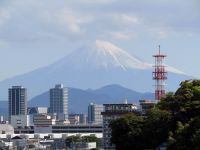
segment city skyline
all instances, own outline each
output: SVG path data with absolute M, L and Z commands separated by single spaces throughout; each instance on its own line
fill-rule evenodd
M 17 75 L 26 73 L 47 65 L 51 64 L 60 59 L 64 56 L 94 40 L 102 40 L 110 42 L 149 63 L 153 63 L 152 55 L 158 53 L 158 45 L 161 44 L 161 53 L 168 55 L 166 64 L 184 72 L 189 75 L 200 78 L 200 72 L 197 68 L 200 61 L 198 57 L 200 53 L 199 49 L 200 35 L 199 27 L 200 23 L 200 12 L 198 0 L 186 1 L 177 0 L 172 2 L 151 0 L 153 1 L 129 1 L 123 2 L 119 1 L 107 0 L 100 1 L 80 0 L 74 2 L 58 1 L 60 2 L 50 1 L 35 1 L 31 0 L 9 1 L 2 0 L 0 3 L 0 51 L 2 55 L 0 56 L 1 62 L 0 81 Z
M 73 1 L 59 0 L 0 0 L 0 107 L 0 149 L 101 149 L 105 150 L 138 149 L 199 149 L 200 113 L 200 72 L 199 68 L 200 60 L 200 0 L 177 0 L 171 1 L 161 0 L 77 0 Z

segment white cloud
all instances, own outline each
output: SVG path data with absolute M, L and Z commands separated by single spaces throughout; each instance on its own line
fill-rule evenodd
M 0 41 L 0 46 L 4 47 L 8 47 L 9 45 L 9 43 L 5 41 L 1 40 Z
M 174 32 L 170 30 L 172 29 L 166 28 L 152 28 L 154 27 L 151 28 L 148 30 L 151 36 L 153 36 L 159 38 L 167 38 L 169 34 L 173 33 Z
M 4 9 L 0 10 L 0 17 L 3 18 L 9 19 L 10 18 L 10 14 L 9 11 L 8 11 Z
M 3 25 L 6 19 L 10 19 L 10 15 L 9 11 L 8 11 L 4 9 L 0 9 L 0 25 Z
M 43 17 L 45 18 L 47 22 L 55 25 L 63 31 L 68 32 L 74 33 L 78 34 L 83 32 L 85 30 L 81 28 L 81 25 L 86 24 L 92 21 L 93 19 L 93 17 L 91 16 L 84 16 L 76 12 L 71 9 L 67 8 L 64 8 L 56 12 L 52 12 L 48 11 L 45 12 Z
M 139 19 L 138 18 L 134 16 L 122 15 L 121 16 L 122 20 L 126 22 L 135 23 L 139 23 Z
M 130 36 L 124 33 L 120 32 L 112 32 L 110 33 L 112 38 L 117 39 L 127 40 L 130 39 Z
M 139 20 L 139 18 L 134 15 L 126 14 L 111 14 L 110 17 L 114 19 L 115 22 L 119 24 L 124 23 L 131 24 L 129 23 L 133 24 L 137 24 L 140 23 Z
M 81 0 L 78 2 L 85 3 L 98 4 L 106 4 L 114 2 L 114 0 Z

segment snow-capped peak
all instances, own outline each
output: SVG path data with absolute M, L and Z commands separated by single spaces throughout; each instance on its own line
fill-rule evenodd
M 107 68 L 112 67 L 119 67 L 123 69 L 123 70 L 132 69 L 140 69 L 138 70 L 152 69 L 153 71 L 152 64 L 150 63 L 143 62 L 130 55 L 129 53 L 106 41 L 96 40 L 95 42 L 91 43 L 85 47 L 79 49 L 73 52 L 69 55 L 57 63 L 55 65 L 56 68 L 60 66 L 60 67 L 64 65 L 69 64 L 74 67 L 81 68 L 84 66 L 89 67 L 87 66 L 91 66 L 95 68 L 99 67 L 103 67 Z M 184 74 L 184 73 L 176 69 L 171 67 L 167 67 L 166 69 L 171 72 L 177 73 L 180 74 Z
M 110 43 L 106 41 L 104 41 L 96 40 L 95 43 L 91 44 L 87 49 L 82 49 L 82 51 L 87 51 L 87 56 L 83 57 L 83 60 L 85 57 L 88 63 L 90 62 L 94 65 L 99 66 L 110 67 L 108 66 L 120 67 L 124 69 L 125 70 L 126 68 L 145 69 L 152 67 L 149 64 L 141 62 L 141 61 L 135 58 L 125 51 Z

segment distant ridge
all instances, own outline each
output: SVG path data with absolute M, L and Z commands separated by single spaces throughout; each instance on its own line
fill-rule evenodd
M 138 104 L 139 99 L 153 99 L 155 94 L 151 93 L 140 93 L 121 86 L 116 84 L 114 85 L 108 85 L 96 90 L 83 90 L 75 88 L 68 88 L 69 90 L 69 98 L 68 102 L 69 106 L 69 112 L 78 113 L 87 113 L 87 108 L 89 103 L 92 102 L 98 104 L 117 103 L 123 103 L 123 98 L 127 97 L 128 103 L 136 103 Z M 35 97 L 28 102 L 28 106 L 40 106 L 49 107 L 49 91 L 47 91 Z

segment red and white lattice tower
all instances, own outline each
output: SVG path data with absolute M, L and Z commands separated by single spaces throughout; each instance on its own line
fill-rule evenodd
M 155 100 L 159 100 L 163 97 L 165 97 L 165 81 L 167 78 L 166 74 L 168 73 L 165 71 L 165 67 L 164 60 L 166 56 L 167 55 L 161 55 L 160 52 L 160 44 L 159 46 L 159 54 L 157 55 L 153 55 L 154 58 L 155 56 L 155 69 L 153 73 L 153 80 L 155 80 Z

